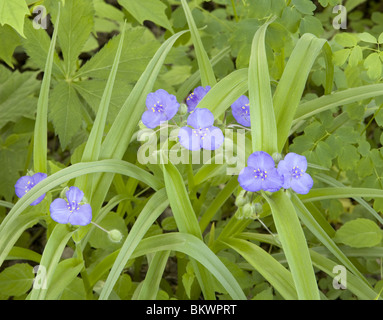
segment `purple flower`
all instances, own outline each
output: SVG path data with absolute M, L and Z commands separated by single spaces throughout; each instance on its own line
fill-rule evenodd
M 284 179 L 283 188 L 287 189 L 292 188 L 296 193 L 303 194 L 307 194 L 313 185 L 313 181 L 310 175 L 305 172 L 307 168 L 307 161 L 305 156 L 300 155 L 293 153 L 288 153 L 283 160 L 278 163 L 278 172 Z
M 249 99 L 245 96 L 243 95 L 240 97 L 231 105 L 232 113 L 234 117 L 238 123 L 244 126 L 249 127 L 251 126 L 250 118 L 250 114 Z
M 69 223 L 73 225 L 78 225 L 83 226 L 87 225 L 91 222 L 92 218 L 92 207 L 88 204 L 81 204 L 84 194 L 79 188 L 75 187 L 70 187 L 66 194 L 67 201 L 60 198 L 56 199 L 51 203 L 50 208 L 51 218 L 58 223 L 65 224 Z
M 245 190 L 252 192 L 256 192 L 261 190 L 273 192 L 278 191 L 282 186 L 283 182 L 283 178 L 279 175 L 277 170 L 275 167 L 275 163 L 272 157 L 268 153 L 261 151 L 257 151 L 250 155 L 247 162 L 248 166 L 242 169 L 238 177 L 238 181 L 241 187 Z
M 47 178 L 47 174 L 43 173 L 37 173 L 32 176 L 23 176 L 19 179 L 18 180 L 15 185 L 15 192 L 18 197 L 21 198 L 38 183 L 46 178 Z M 44 199 L 45 195 L 44 193 L 42 196 L 41 196 L 30 204 L 31 205 L 33 206 L 38 204 Z
M 178 135 L 181 145 L 188 149 L 193 151 L 201 149 L 214 150 L 220 147 L 224 141 L 224 137 L 222 131 L 217 127 L 213 126 L 214 122 L 214 116 L 208 109 L 204 108 L 196 108 L 189 116 L 187 120 L 187 124 L 193 128 L 191 128 L 186 126 L 181 128 Z
M 211 88 L 210 86 L 205 86 L 207 87 L 198 86 L 200 87 L 195 88 L 193 92 L 187 97 L 186 102 L 186 103 L 188 107 L 188 112 L 190 112 L 194 111 L 197 106 L 202 99 L 208 92 Z
M 147 110 L 143 113 L 142 117 L 142 121 L 145 126 L 152 129 L 158 126 L 161 122 L 166 121 L 172 119 L 177 112 L 179 108 L 179 104 L 175 96 L 170 94 L 166 90 L 160 89 L 156 91 L 148 94 L 146 100 L 146 104 Z

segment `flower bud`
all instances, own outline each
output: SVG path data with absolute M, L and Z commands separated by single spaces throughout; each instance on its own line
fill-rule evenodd
M 255 218 L 256 216 L 256 207 L 254 203 L 246 203 L 243 207 L 243 214 L 245 218 Z
M 236 198 L 235 203 L 236 206 L 238 207 L 242 207 L 247 203 L 249 202 L 248 192 L 246 190 L 242 190 Z
M 184 115 L 188 113 L 188 109 L 186 104 L 182 103 L 181 102 L 178 113 L 182 115 Z
M 282 154 L 281 154 L 277 152 L 276 152 L 272 154 L 272 157 L 276 165 L 283 159 Z
M 122 239 L 122 234 L 119 230 L 115 229 L 114 229 L 110 231 L 109 230 L 108 235 L 109 239 L 113 242 L 117 243 L 121 241 Z

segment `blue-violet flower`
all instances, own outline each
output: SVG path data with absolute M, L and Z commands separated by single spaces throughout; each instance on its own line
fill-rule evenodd
M 248 166 L 242 169 L 238 177 L 238 181 L 241 187 L 245 190 L 252 192 L 256 192 L 261 190 L 273 192 L 278 191 L 282 186 L 283 182 L 283 178 L 279 175 L 277 170 L 275 167 L 275 163 L 272 157 L 267 153 L 263 151 L 257 151 L 250 155 L 247 162 Z
M 162 122 L 169 120 L 173 118 L 177 112 L 180 106 L 175 96 L 170 94 L 166 90 L 160 89 L 156 91 L 148 94 L 146 100 L 146 104 L 147 110 L 143 113 L 142 117 L 142 121 L 145 126 L 152 129 L 158 126 Z
M 190 112 L 194 111 L 197 106 L 202 99 L 208 92 L 211 88 L 210 86 L 205 86 L 207 87 L 198 86 L 200 87 L 196 87 L 192 93 L 186 98 L 186 103 L 188 108 L 188 112 Z
M 244 126 L 249 127 L 251 126 L 250 117 L 250 113 L 249 100 L 247 96 L 241 95 L 231 106 L 233 116 L 239 124 L 243 125 Z
M 295 153 L 288 153 L 283 160 L 278 163 L 278 173 L 284 178 L 283 188 L 287 189 L 289 188 L 293 189 L 296 193 L 303 194 L 307 194 L 313 185 L 313 180 L 310 175 L 306 173 L 307 167 L 307 161 L 305 156 L 299 155 Z
M 189 116 L 187 120 L 187 124 L 193 128 L 185 126 L 180 129 L 178 134 L 179 140 L 181 145 L 188 149 L 193 151 L 201 149 L 214 150 L 220 147 L 224 141 L 224 137 L 222 131 L 217 127 L 213 126 L 214 122 L 214 117 L 212 113 L 208 109 L 204 108 L 196 108 Z
M 56 199 L 52 202 L 50 206 L 50 210 L 51 218 L 58 223 L 65 224 L 69 223 L 73 225 L 78 225 L 83 226 L 87 225 L 91 222 L 92 218 L 92 207 L 88 204 L 81 204 L 82 199 L 83 201 L 84 194 L 79 188 L 72 186 L 66 193 L 67 200 L 60 198 Z
M 37 184 L 46 178 L 47 178 L 47 174 L 43 173 L 35 173 L 34 175 L 30 176 L 23 176 L 19 179 L 18 180 L 15 185 L 15 192 L 18 197 L 21 198 L 30 190 Z M 30 204 L 31 205 L 33 206 L 38 204 L 44 199 L 45 195 L 44 193 L 42 196 L 41 196 Z

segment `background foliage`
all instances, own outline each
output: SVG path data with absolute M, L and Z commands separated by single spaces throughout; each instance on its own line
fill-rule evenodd
M 289 270 L 276 230 L 276 216 L 271 216 L 269 203 L 264 201 L 261 219 L 239 219 L 241 214 L 235 202 L 239 191 L 237 180 L 214 165 L 181 166 L 169 164 L 162 166 L 138 164 L 136 154 L 140 144 L 134 136 L 142 112 L 145 93 L 161 88 L 176 96 L 181 103 L 193 88 L 200 84 L 222 85 L 216 97 L 208 96 L 204 100 L 217 116 L 230 108 L 225 92 L 238 96 L 252 90 L 247 84 L 247 70 L 252 68 L 256 59 L 267 65 L 275 104 L 291 96 L 282 94 L 279 100 L 275 96 L 279 82 L 291 87 L 295 70 L 307 70 L 307 78 L 301 78 L 303 95 L 296 94 L 297 113 L 291 111 L 292 128 L 289 123 L 287 106 L 281 111 L 277 130 L 290 133 L 280 151 L 306 155 L 316 190 L 303 197 L 291 196 L 301 222 L 322 299 L 375 299 L 383 287 L 382 277 L 383 146 L 383 89 L 382 85 L 383 43 L 383 7 L 380 1 L 344 0 L 347 11 L 347 29 L 335 29 L 333 7 L 343 1 L 333 0 L 195 0 L 187 2 L 188 12 L 179 0 L 62 0 L 0 0 L 0 220 L 4 221 L 17 201 L 13 187 L 17 179 L 33 168 L 35 121 L 54 30 L 58 33 L 52 57 L 47 120 L 48 173 L 59 178 L 44 185 L 50 192 L 41 204 L 21 210 L 16 223 L 2 224 L 0 231 L 3 253 L 0 277 L 0 298 L 5 299 L 190 299 L 205 298 L 296 299 L 300 293 Z M 119 229 L 124 237 L 121 243 L 112 243 L 102 230 L 57 228 L 49 216 L 50 200 L 61 192 L 62 188 L 75 182 L 87 186 L 100 225 L 107 229 Z M 103 105 L 107 111 L 102 136 L 104 143 L 90 148 L 102 148 L 97 155 L 85 160 L 87 143 Z M 31 289 L 35 273 L 33 267 L 43 260 L 52 266 L 48 290 L 36 291 Z M 334 290 L 332 267 L 344 263 L 350 272 L 348 290 Z M 33 28 L 33 8 L 43 4 L 50 18 L 47 30 Z M 253 37 L 273 16 L 275 20 L 265 30 L 264 52 L 252 49 Z M 108 84 L 116 56 L 120 56 L 113 85 Z M 300 48 L 304 59 L 312 61 L 312 67 L 306 65 L 295 55 Z M 111 89 L 110 103 L 105 102 L 103 95 L 105 88 Z M 201 62 L 210 60 L 212 71 L 201 67 Z M 226 124 L 235 123 L 228 110 Z M 334 72 L 328 93 L 329 69 Z M 155 283 L 159 291 L 151 290 L 150 283 Z M 263 71 L 254 69 L 262 81 Z M 95 161 L 88 169 L 85 161 Z M 229 284 L 232 276 L 236 279 L 236 284 Z M 119 142 L 122 135 L 128 140 Z

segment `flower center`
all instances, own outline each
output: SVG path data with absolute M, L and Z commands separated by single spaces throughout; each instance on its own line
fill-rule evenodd
M 244 104 L 246 105 L 242 106 L 242 111 L 241 116 L 245 116 L 249 115 L 249 104 Z
M 192 93 L 188 96 L 186 100 L 188 101 L 186 102 L 193 101 L 191 102 L 196 102 L 198 101 L 198 97 L 194 94 L 194 92 Z
M 206 137 L 208 132 L 209 132 L 209 128 L 201 128 L 197 129 L 194 129 L 193 132 L 194 135 L 200 137 L 202 139 L 204 139 L 205 135 Z
M 304 171 L 297 166 L 294 166 L 292 169 L 292 176 L 297 179 L 301 177 L 302 177 Z
M 25 186 L 25 193 L 26 193 L 31 189 L 33 188 L 35 184 L 32 182 L 30 181 L 29 180 Z
M 67 206 L 69 211 L 71 212 L 69 213 L 73 213 L 73 211 L 75 211 L 79 210 L 79 204 L 75 202 L 77 201 L 72 200 L 74 201 L 68 202 L 67 201 Z
M 254 170 L 255 175 L 253 176 L 257 179 L 261 179 L 263 182 L 267 177 L 267 171 L 262 170 L 258 168 Z
M 157 101 L 156 105 L 155 103 L 154 106 L 150 109 L 154 112 L 152 113 L 159 112 L 161 113 L 164 112 L 164 108 L 162 104 L 161 105 L 160 101 Z

